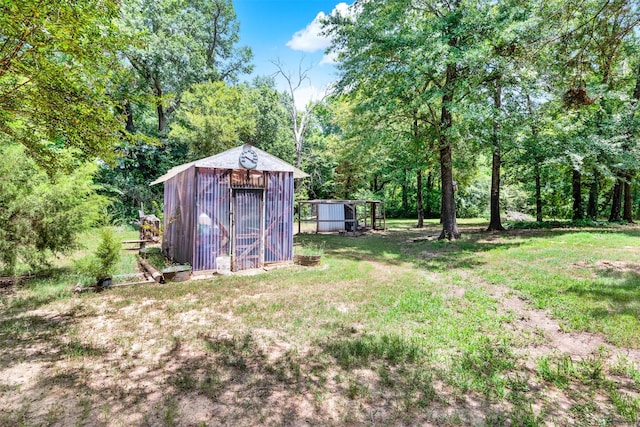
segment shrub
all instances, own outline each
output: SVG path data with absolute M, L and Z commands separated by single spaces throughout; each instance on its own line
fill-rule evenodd
M 115 266 L 120 258 L 121 243 L 116 240 L 112 228 L 106 227 L 101 230 L 101 240 L 95 254 L 95 267 L 94 274 L 97 280 L 98 279 L 111 277 Z
M 52 176 L 48 175 L 30 158 L 25 153 L 25 149 L 19 146 L 9 144 L 0 147 L 0 155 L 3 160 L 0 164 L 0 240 L 0 272 L 13 275 L 20 264 L 25 264 L 34 270 L 46 264 L 47 257 L 56 253 L 63 253 L 75 248 L 77 234 L 91 227 L 107 203 L 107 199 L 96 195 L 92 177 L 98 167 L 93 163 L 81 164 L 71 173 L 59 172 Z

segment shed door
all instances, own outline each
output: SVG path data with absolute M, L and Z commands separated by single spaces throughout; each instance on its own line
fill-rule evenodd
M 233 270 L 235 271 L 263 267 L 263 190 L 247 189 L 235 189 L 233 193 L 234 242 L 233 249 Z

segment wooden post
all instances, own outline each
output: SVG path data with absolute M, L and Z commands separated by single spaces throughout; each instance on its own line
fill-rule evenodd
M 142 265 L 144 269 L 148 272 L 157 283 L 165 283 L 165 281 L 162 273 L 156 269 L 144 259 L 139 259 L 140 264 Z
M 376 215 L 376 204 L 374 201 L 371 205 L 371 212 L 372 228 L 373 230 L 377 230 Z

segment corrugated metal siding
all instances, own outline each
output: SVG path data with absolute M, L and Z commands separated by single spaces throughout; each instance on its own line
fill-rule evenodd
M 195 206 L 196 232 L 195 252 L 192 266 L 194 271 L 199 271 L 217 269 L 216 258 L 220 256 L 230 256 L 230 204 L 229 175 L 228 171 L 199 168 L 196 176 L 198 192 Z
M 263 265 L 262 244 L 263 229 L 264 225 L 263 216 L 263 190 L 247 189 L 234 190 L 234 226 L 235 232 L 233 250 L 233 263 L 235 271 L 261 267 Z
M 193 208 L 192 210 L 194 192 L 193 185 L 195 173 L 195 167 L 191 167 L 165 182 L 165 190 L 164 194 L 165 206 L 163 243 L 163 249 L 168 257 L 176 262 L 185 263 L 191 263 L 193 251 L 194 225 Z
M 294 181 L 292 173 L 282 172 L 267 172 L 267 185 L 265 205 L 265 213 L 266 217 L 265 226 L 265 262 L 276 262 L 289 261 L 293 260 L 293 203 Z
M 328 232 L 345 230 L 345 212 L 343 204 L 318 204 L 318 226 L 317 228 L 319 232 Z
M 230 173 L 226 170 L 192 167 L 165 181 L 165 207 L 163 247 L 168 257 L 178 262 L 190 263 L 195 271 L 218 269 L 216 257 L 231 255 L 230 196 Z M 292 172 L 265 172 L 266 189 L 264 195 L 264 214 L 261 201 L 263 196 L 262 190 L 233 190 L 236 194 L 242 193 L 242 204 L 235 206 L 236 223 L 236 234 L 244 236 L 245 242 L 235 242 L 239 246 L 234 249 L 234 258 L 239 258 L 233 268 L 237 270 L 261 266 L 263 262 L 271 263 L 293 260 L 293 202 L 294 180 Z M 259 230 L 260 240 L 247 243 L 249 239 L 255 238 L 255 228 Z

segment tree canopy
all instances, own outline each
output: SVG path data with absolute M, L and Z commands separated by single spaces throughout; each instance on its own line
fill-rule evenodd
M 74 158 L 90 159 L 96 156 L 111 158 L 111 147 L 119 134 L 120 126 L 113 99 L 109 96 L 110 74 L 116 65 L 114 53 L 118 37 L 112 22 L 118 12 L 118 2 L 109 0 L 83 0 L 74 2 L 58 1 L 10 0 L 0 3 L 0 140 L 21 142 L 40 165 L 50 170 L 63 166 L 72 168 Z

